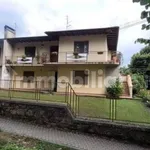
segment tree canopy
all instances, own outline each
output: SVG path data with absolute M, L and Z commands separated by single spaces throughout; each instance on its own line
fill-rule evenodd
M 141 19 L 146 19 L 147 20 L 147 24 L 143 24 L 142 26 L 142 30 L 150 30 L 150 9 L 149 11 L 150 5 L 150 0 L 133 0 L 133 2 L 141 3 L 140 4 L 141 6 L 145 6 L 145 11 L 144 9 L 141 13 Z M 143 43 L 146 44 L 150 44 L 150 39 L 139 38 L 138 40 L 137 38 L 137 42 Z
M 126 75 L 130 74 L 130 71 L 128 67 L 122 66 L 124 67 L 120 67 L 120 71 L 121 75 Z
M 131 61 L 129 67 L 131 72 L 133 73 L 137 73 L 145 75 L 148 73 L 146 72 L 150 70 L 150 46 L 146 46 L 146 47 L 142 49 L 139 53 L 134 54 L 131 59 Z

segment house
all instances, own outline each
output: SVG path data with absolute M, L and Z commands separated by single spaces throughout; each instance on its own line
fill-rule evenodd
M 2 81 L 11 80 L 15 81 L 11 87 L 21 90 L 31 90 L 37 87 L 46 90 L 50 89 L 56 92 L 61 93 L 65 91 L 64 85 L 67 81 L 70 84 L 76 93 L 88 95 L 88 94 L 103 95 L 106 93 L 106 87 L 113 78 L 119 76 L 119 67 L 121 58 L 117 50 L 118 37 L 119 31 L 119 27 L 100 28 L 92 29 L 73 30 L 57 31 L 51 31 L 45 32 L 46 36 L 24 37 L 15 37 L 15 30 L 5 25 L 5 38 L 1 40 L 3 40 L 2 52 L 3 52 L 2 66 L 2 72 L 1 77 Z M 125 77 L 124 82 L 127 89 L 125 94 L 132 97 L 132 93 L 129 87 L 129 81 L 128 77 Z M 9 86 L 5 83 L 1 83 L 1 87 L 5 88 Z M 38 81 L 38 85 L 34 83 Z

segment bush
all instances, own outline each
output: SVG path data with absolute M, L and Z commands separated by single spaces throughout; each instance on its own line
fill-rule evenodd
M 139 95 L 138 93 L 138 97 L 143 98 L 141 99 L 148 97 L 149 94 L 147 90 L 143 89 L 145 90 L 140 90 Z
M 138 97 L 139 97 L 143 100 L 141 101 L 145 103 L 150 102 L 150 96 L 148 91 L 144 89 L 145 90 L 141 90 L 138 95 Z
M 122 93 L 123 92 L 123 88 L 120 81 L 119 82 L 119 78 L 116 79 L 116 80 L 110 87 L 106 88 L 107 94 L 108 97 L 111 98 L 119 98 L 119 97 Z
M 146 88 L 146 84 L 144 78 L 144 76 L 139 74 L 133 74 L 132 77 L 133 91 L 133 95 L 135 95 L 139 93 L 140 91 L 141 90 Z

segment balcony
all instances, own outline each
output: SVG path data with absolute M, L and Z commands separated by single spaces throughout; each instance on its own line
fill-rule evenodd
M 96 52 L 83 53 L 65 52 L 60 52 L 56 55 L 58 56 L 51 56 L 48 54 L 44 56 L 42 55 L 43 56 L 34 57 L 36 58 L 22 56 L 8 57 L 5 58 L 5 64 L 11 66 L 41 66 L 53 64 L 112 64 L 119 65 L 121 62 L 121 55 L 120 57 L 119 53 L 113 52 L 109 53 L 106 51 L 102 51 L 98 52 L 98 51 Z
M 58 57 L 58 61 L 51 61 L 50 57 L 49 59 L 48 57 L 47 60 L 44 64 L 114 64 L 119 65 L 121 61 L 121 59 L 118 54 L 119 53 L 114 52 L 108 53 L 108 51 L 92 51 L 94 52 L 84 53 L 67 52 L 59 52 Z
M 24 56 L 16 56 L 12 57 L 10 56 L 6 56 L 5 59 L 5 65 L 8 66 L 43 66 L 43 65 L 40 61 L 39 59 L 41 58 L 26 57 Z

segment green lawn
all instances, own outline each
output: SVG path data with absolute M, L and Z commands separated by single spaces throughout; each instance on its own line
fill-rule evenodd
M 14 98 L 22 99 L 35 100 L 37 96 L 39 97 L 41 101 L 45 101 L 58 102 L 65 103 L 65 96 L 57 95 L 55 95 L 47 93 L 48 94 L 44 93 L 40 93 L 38 96 L 37 92 L 35 95 L 35 92 L 26 92 L 14 91 L 8 92 L 10 91 L 0 90 L 0 97 L 4 97 L 9 98 L 11 94 L 11 98 L 14 99 L 12 98 L 16 99 Z
M 141 122 L 150 123 L 150 108 L 147 108 L 144 104 L 144 103 L 139 100 L 138 100 L 121 99 L 117 100 L 116 115 L 116 119 L 122 121 L 128 121 Z M 102 118 L 110 119 L 110 101 L 109 99 L 95 98 L 85 97 L 81 97 L 80 100 L 80 110 L 79 114 L 80 116 Z
M 135 100 L 119 99 L 121 100 L 117 100 L 116 119 L 119 120 L 123 120 L 128 121 L 141 122 L 150 123 L 150 108 L 148 108 L 139 100 Z M 84 117 L 101 118 L 105 119 L 109 119 L 110 117 L 111 112 L 110 111 L 110 99 L 91 97 L 86 97 L 80 96 L 79 107 L 79 116 Z M 19 91 L 8 93 L 10 92 L 6 91 L 0 91 L 0 97 L 8 97 L 9 93 L 15 99 L 15 98 L 28 99 L 35 99 L 35 93 L 27 92 L 17 92 Z M 63 95 L 56 95 L 40 93 L 40 100 L 52 102 L 63 103 L 65 103 L 65 96 Z

